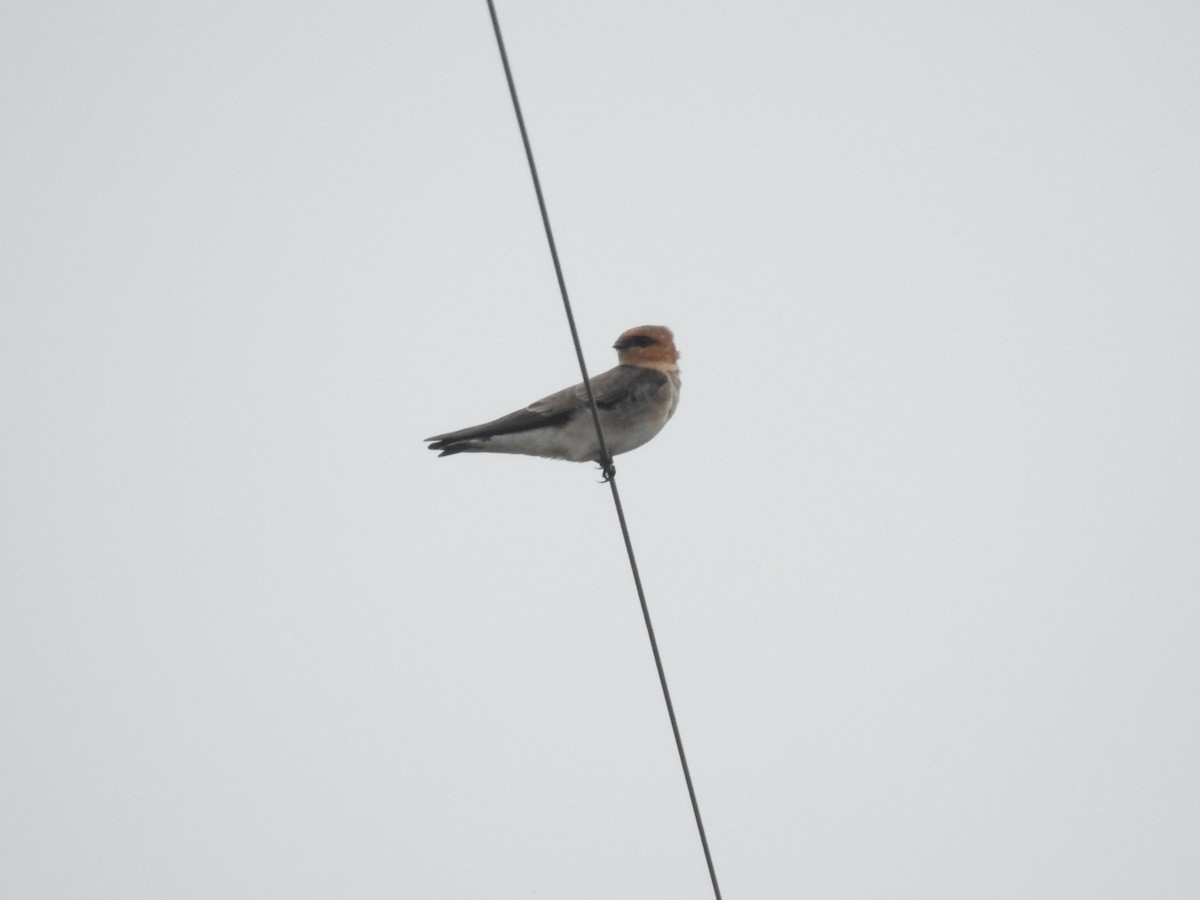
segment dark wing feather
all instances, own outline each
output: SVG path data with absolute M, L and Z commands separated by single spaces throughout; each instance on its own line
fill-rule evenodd
M 553 413 L 536 412 L 531 406 L 483 424 L 439 435 L 425 439 L 432 442 L 430 449 L 440 449 L 439 445 L 452 443 L 458 441 L 485 438 L 506 434 L 517 433 L 543 427 L 564 424 L 571 416 L 570 410 Z
M 563 425 L 576 415 L 587 410 L 587 395 L 582 383 L 534 401 L 527 407 L 486 423 L 427 438 L 431 443 L 429 449 L 441 450 L 454 443 L 528 431 L 539 428 Z M 592 388 L 598 407 L 607 410 L 630 404 L 637 404 L 656 394 L 667 381 L 667 376 L 661 372 L 636 366 L 620 365 L 591 379 Z
M 601 409 L 612 409 L 629 404 L 638 405 L 653 398 L 668 381 L 667 375 L 659 371 L 638 366 L 620 365 L 590 380 L 597 405 Z M 577 389 L 585 403 L 586 395 L 581 384 Z

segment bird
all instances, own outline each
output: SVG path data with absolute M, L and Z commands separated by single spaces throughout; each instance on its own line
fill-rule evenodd
M 618 353 L 618 366 L 590 379 L 608 451 L 613 456 L 634 450 L 654 438 L 674 415 L 680 396 L 679 356 L 671 329 L 657 325 L 644 325 L 625 330 L 612 346 Z M 582 382 L 536 401 L 523 408 L 486 423 L 425 438 L 430 450 L 439 451 L 439 457 L 462 453 L 504 453 L 600 464 L 606 482 L 616 472 L 602 454 L 585 388 Z

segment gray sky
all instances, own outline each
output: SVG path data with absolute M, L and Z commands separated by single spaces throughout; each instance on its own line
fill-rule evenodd
M 0 895 L 23 897 L 703 898 L 708 882 L 608 492 L 591 467 L 511 457 L 432 458 L 421 438 L 493 417 L 579 379 L 483 2 L 394 4 L 28 4 L 8 11 L 0 43 L 3 232 L 0 700 Z M 669 324 L 684 355 L 680 412 L 655 442 L 617 461 L 624 498 L 722 885 L 731 898 L 1194 897 L 1200 894 L 1200 408 L 1200 14 L 1195 4 L 500 3 L 500 10 L 591 370 L 613 364 L 612 339 L 633 324 Z

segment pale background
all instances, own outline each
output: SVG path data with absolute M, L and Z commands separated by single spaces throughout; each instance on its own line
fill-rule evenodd
M 16 898 L 698 898 L 708 894 L 706 874 L 608 492 L 589 466 L 506 457 L 433 458 L 420 439 L 498 415 L 579 379 L 484 3 L 9 4 L 0 41 L 3 230 L 0 895 Z M 1200 8 L 1195 3 L 891 4 L 513 2 L 499 6 L 592 371 L 608 368 L 616 334 L 642 322 L 673 326 L 683 355 L 684 394 L 677 417 L 652 444 L 617 461 L 621 485 L 723 888 L 731 898 L 1200 897 Z

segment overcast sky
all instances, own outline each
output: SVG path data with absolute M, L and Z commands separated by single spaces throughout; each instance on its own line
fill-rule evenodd
M 0 524 L 0 895 L 25 898 L 704 898 L 709 884 L 608 490 L 591 466 L 496 455 L 435 459 L 421 438 L 498 416 L 579 379 L 488 17 L 480 2 L 10 4 L 0 39 L 2 290 Z M 1195 898 L 1200 892 L 1200 8 L 1194 3 L 886 4 L 500 2 L 499 7 L 590 369 L 613 365 L 612 340 L 634 324 L 670 325 L 682 352 L 682 404 L 658 439 L 617 461 L 618 477 L 723 890 L 732 898 Z

